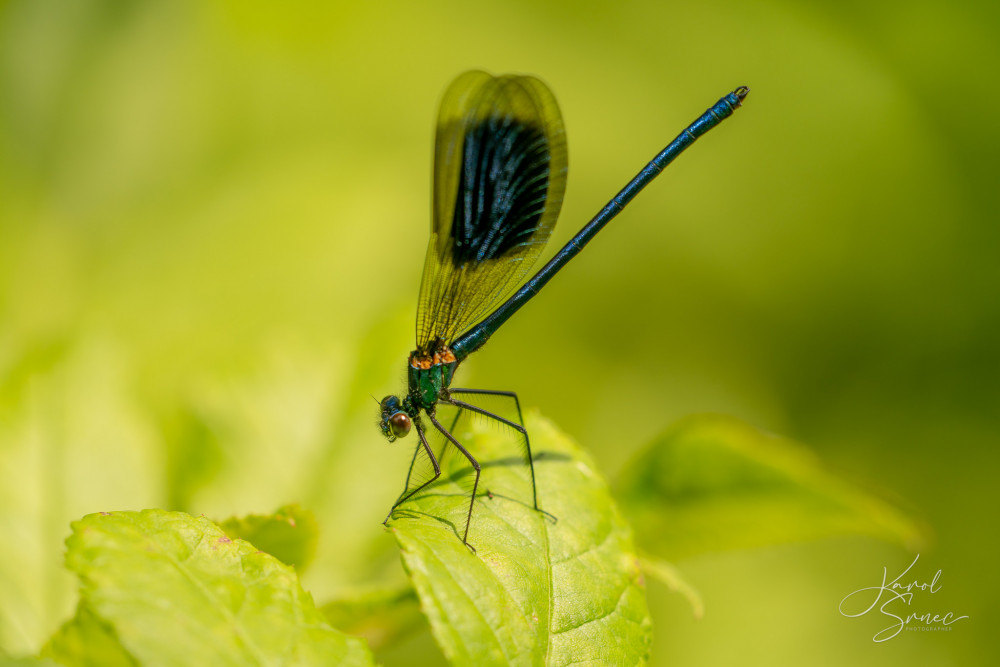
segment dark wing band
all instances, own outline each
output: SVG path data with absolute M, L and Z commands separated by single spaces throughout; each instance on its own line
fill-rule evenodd
M 544 84 L 533 77 L 509 75 L 498 77 L 475 71 L 458 76 L 446 92 L 439 112 L 435 150 L 432 227 L 420 293 L 417 320 L 417 347 L 426 350 L 439 342 L 448 343 L 485 316 L 495 304 L 511 293 L 524 278 L 549 238 L 560 209 L 565 188 L 567 161 L 564 127 L 554 97 Z

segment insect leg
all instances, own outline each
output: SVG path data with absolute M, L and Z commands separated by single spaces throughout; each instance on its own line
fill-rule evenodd
M 409 485 L 410 475 L 420 447 L 424 448 L 434 468 L 434 475 L 411 491 L 407 492 L 405 488 L 403 493 L 391 508 L 389 513 L 383 523 L 386 524 L 391 517 L 393 512 L 398 506 L 424 488 L 439 478 L 441 473 L 440 466 L 431 449 L 428 443 L 422 427 L 417 419 L 413 421 L 420 439 L 420 443 L 416 449 L 414 454 L 414 458 L 411 462 L 410 471 L 407 476 L 407 488 Z M 435 419 L 431 416 L 432 421 L 440 430 L 440 426 Z
M 462 415 L 462 409 L 458 408 L 454 417 L 452 420 L 450 425 L 447 430 L 452 433 L 454 433 L 459 420 Z M 441 464 L 444 465 L 445 456 L 448 450 L 448 441 L 446 440 L 442 445 L 438 455 L 438 459 Z
M 467 539 L 477 490 L 481 473 L 481 468 L 478 462 L 457 440 L 452 434 L 441 425 L 433 414 L 428 413 L 428 417 L 432 423 L 470 462 L 475 470 L 475 481 L 473 487 L 467 516 L 467 520 L 464 534 L 462 539 L 464 544 L 474 551 L 476 550 L 469 544 Z
M 493 419 L 505 424 L 516 430 L 523 438 L 525 449 L 524 454 L 530 469 L 532 485 L 534 508 L 540 511 L 538 506 L 533 457 L 531 451 L 529 435 L 523 424 L 523 419 L 518 399 L 516 393 L 508 391 L 464 389 L 453 389 L 449 389 L 449 394 L 469 394 L 499 396 L 511 398 L 516 406 L 518 418 L 518 423 L 516 423 L 483 409 L 460 400 L 452 398 L 446 402 L 459 408 L 471 411 Z

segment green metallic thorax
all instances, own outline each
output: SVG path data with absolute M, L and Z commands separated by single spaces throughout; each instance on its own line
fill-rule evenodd
M 447 398 L 448 390 L 459 362 L 448 347 L 443 346 L 432 354 L 424 354 L 418 350 L 411 353 L 408 366 L 408 397 L 412 402 L 415 408 L 420 409 L 433 413 L 435 404 L 441 399 Z

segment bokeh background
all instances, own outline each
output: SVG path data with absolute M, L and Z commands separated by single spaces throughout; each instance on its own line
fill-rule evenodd
M 884 645 L 871 642 L 878 625 L 838 614 L 840 598 L 911 562 L 914 553 L 863 537 L 707 555 L 677 563 L 705 598 L 706 616 L 695 621 L 684 600 L 651 581 L 655 664 L 996 665 L 1000 352 L 1000 187 L 999 5 L 991 2 L 626 2 L 390 3 L 154 2 L 6 0 L 0 12 L 0 647 L 9 654 L 33 653 L 74 607 L 74 580 L 60 568 L 68 522 L 92 511 L 162 507 L 216 516 L 267 511 L 294 500 L 316 512 L 324 531 L 316 563 L 303 582 L 319 600 L 402 576 L 393 541 L 379 525 L 400 484 L 409 454 L 389 447 L 376 431 L 372 398 L 401 389 L 428 226 L 433 121 L 439 96 L 454 75 L 469 68 L 536 73 L 554 89 L 566 122 L 570 157 L 569 190 L 552 245 L 557 249 L 667 141 L 722 94 L 743 83 L 753 89 L 743 109 L 684 156 L 462 369 L 461 385 L 512 389 L 578 439 L 612 477 L 635 451 L 678 418 L 696 412 L 724 412 L 809 445 L 829 468 L 923 518 L 933 538 L 920 554 L 923 578 L 941 568 L 943 588 L 921 609 L 970 615 L 949 633 L 905 633 Z M 441 660 L 426 632 L 379 657 L 389 665 Z

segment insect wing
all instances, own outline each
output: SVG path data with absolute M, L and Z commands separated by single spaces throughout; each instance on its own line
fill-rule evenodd
M 511 293 L 524 278 L 548 240 L 560 210 L 566 183 L 567 153 L 563 123 L 553 94 L 535 77 L 510 75 L 497 77 L 475 70 L 460 75 L 446 91 L 439 111 L 435 147 L 432 226 L 420 291 L 416 328 L 418 349 L 429 350 L 438 340 L 449 344 L 456 336 L 487 315 L 493 305 Z

